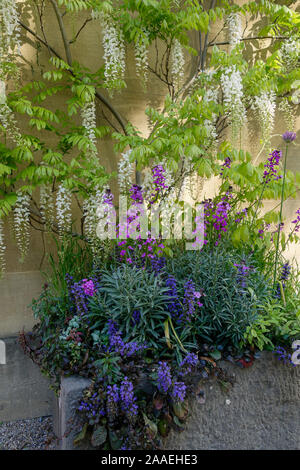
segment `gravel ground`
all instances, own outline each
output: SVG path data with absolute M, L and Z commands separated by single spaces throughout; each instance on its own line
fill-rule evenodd
M 43 417 L 31 419 L 21 420 L 10 422 L 0 422 L 0 450 L 53 450 L 55 447 L 55 440 L 52 428 L 52 417 Z

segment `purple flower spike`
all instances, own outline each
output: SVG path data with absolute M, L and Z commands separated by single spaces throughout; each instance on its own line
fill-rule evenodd
M 293 142 L 296 138 L 296 134 L 295 132 L 287 131 L 282 135 L 283 140 L 287 143 Z

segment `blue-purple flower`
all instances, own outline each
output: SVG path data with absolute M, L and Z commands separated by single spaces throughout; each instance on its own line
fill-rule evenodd
M 296 134 L 295 132 L 287 131 L 282 135 L 283 140 L 287 143 L 289 143 L 293 142 L 296 138 Z
M 120 389 L 120 394 L 121 408 L 125 413 L 129 421 L 133 423 L 136 419 L 138 412 L 138 406 L 136 403 L 136 398 L 134 395 L 133 385 L 131 381 L 126 377 L 123 378 L 125 379 L 121 382 Z
M 171 395 L 172 399 L 176 402 L 180 402 L 184 401 L 186 393 L 186 385 L 182 382 L 174 382 L 171 392 Z
M 164 361 L 160 361 L 158 364 L 157 377 L 157 386 L 159 391 L 163 393 L 167 393 L 172 384 L 171 370 L 168 364 Z

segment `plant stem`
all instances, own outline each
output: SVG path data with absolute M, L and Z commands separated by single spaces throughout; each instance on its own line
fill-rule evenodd
M 277 235 L 276 252 L 275 259 L 274 278 L 273 285 L 273 289 L 275 289 L 275 287 L 277 271 L 278 260 L 279 250 L 280 232 L 282 220 L 283 207 L 284 197 L 285 177 L 286 177 L 287 156 L 288 152 L 288 143 L 286 143 L 285 155 L 284 164 L 284 169 L 282 187 L 281 197 L 280 210 L 279 222 Z

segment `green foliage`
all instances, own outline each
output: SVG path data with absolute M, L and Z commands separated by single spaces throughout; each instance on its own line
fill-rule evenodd
M 94 329 L 102 325 L 110 318 L 116 321 L 124 335 L 125 340 L 136 339 L 141 342 L 146 341 L 150 347 L 156 348 L 163 334 L 164 329 L 163 324 L 169 315 L 167 307 L 170 299 L 167 293 L 168 289 L 163 285 L 162 280 L 153 273 L 149 272 L 125 265 L 118 268 L 115 271 L 103 273 L 101 277 L 101 284 L 96 297 L 90 303 L 91 312 L 90 314 Z M 134 311 L 140 312 L 140 318 L 138 322 L 134 322 Z
M 175 257 L 169 261 L 167 270 L 180 281 L 182 288 L 187 279 L 193 280 L 196 291 L 203 291 L 205 295 L 201 299 L 202 306 L 195 319 L 194 333 L 203 341 L 216 344 L 232 344 L 238 348 L 248 326 L 252 325 L 259 315 L 261 309 L 260 304 L 266 301 L 270 293 L 270 285 L 267 278 L 262 274 L 254 257 L 249 254 L 240 253 L 225 246 L 216 248 L 212 251 L 205 249 L 198 253 L 187 252 L 179 257 Z M 243 287 L 241 277 L 235 264 L 246 266 L 250 268 L 244 279 L 246 287 Z

